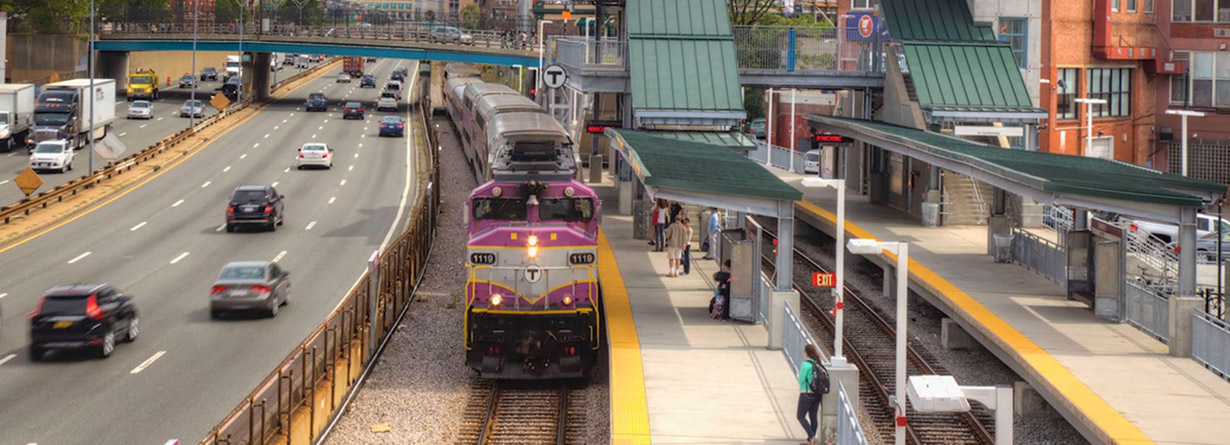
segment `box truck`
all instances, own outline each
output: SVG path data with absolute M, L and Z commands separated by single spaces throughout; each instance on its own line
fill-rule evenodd
M 348 56 L 343 60 L 343 71 L 348 73 L 355 78 L 362 78 L 364 67 L 364 57 Z
M 224 80 L 241 75 L 241 60 L 239 55 L 227 55 L 224 76 Z
M 94 86 L 91 92 L 89 79 L 76 79 L 44 85 L 35 105 L 34 114 L 34 129 L 26 140 L 30 147 L 40 141 L 60 139 L 68 141 L 73 148 L 79 149 L 88 145 L 89 137 L 100 139 L 109 132 L 110 126 L 115 117 L 116 102 L 116 83 L 114 79 L 94 79 Z M 90 135 L 91 115 L 93 116 L 94 133 Z
M 25 143 L 30 129 L 33 127 L 33 119 L 35 98 L 34 93 L 35 87 L 31 84 L 0 84 L 0 150 L 9 151 Z

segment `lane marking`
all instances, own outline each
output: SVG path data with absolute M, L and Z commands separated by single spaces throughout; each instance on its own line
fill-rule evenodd
M 344 179 L 340 181 L 339 186 L 344 186 L 346 184 L 346 180 Z
M 10 182 L 9 180 L 3 180 L 5 181 L 0 181 L 0 185 L 6 184 Z M 11 154 L 10 156 L 12 156 Z
M 315 134 L 314 134 L 310 137 L 313 139 L 314 139 L 318 136 Z
M 295 114 L 294 112 L 293 112 L 288 115 L 293 117 Z
M 288 119 L 285 119 L 281 122 L 283 123 L 287 123 Z
M 358 159 L 357 158 L 359 157 L 359 153 L 355 153 L 354 156 L 354 158 Z
M 260 146 L 260 145 L 259 141 L 258 143 L 255 143 L 252 148 L 256 148 Z
M 246 158 L 247 154 L 245 153 L 240 156 L 240 159 L 242 159 Z
M 163 120 L 163 117 L 159 117 L 155 120 L 159 121 Z
M 288 173 L 290 169 L 289 167 L 288 167 L 284 169 L 284 173 Z
M 147 124 L 143 124 L 139 126 L 139 129 L 145 128 L 149 125 Z
M 276 181 L 271 184 L 271 187 L 276 187 L 279 183 L 280 182 Z
M 175 264 L 177 263 L 189 255 L 190 252 L 184 252 L 179 255 L 170 261 L 170 264 Z
M 333 197 L 332 197 L 328 200 L 328 204 L 333 204 L 335 202 L 336 198 L 335 196 Z
M 93 252 L 86 252 L 68 261 L 68 264 L 72 264 L 88 256 Z
M 320 127 L 319 125 L 318 130 L 323 130 L 323 125 L 321 126 Z
M 127 135 L 129 133 L 125 132 L 123 132 L 118 134 L 118 137 L 123 137 Z
M 264 138 L 269 138 L 270 134 L 266 133 L 268 134 L 264 135 Z
M 0 299 L 2 299 L 8 295 L 7 293 L 0 293 Z
M 130 371 L 130 374 L 137 374 L 148 368 L 150 366 L 157 360 L 166 353 L 165 349 L 157 352 L 152 356 Z
M 274 125 L 276 126 L 272 129 L 275 130 L 277 130 L 281 127 L 278 125 Z
M 352 165 L 348 167 L 348 171 L 352 171 L 354 170 L 354 166 Z
M 9 355 L 0 360 L 0 365 L 2 365 L 6 363 L 16 357 L 16 354 L 9 354 Z
M 176 202 L 172 204 L 172 207 L 177 207 L 185 201 L 184 199 L 181 199 Z
M 215 229 L 215 232 L 220 232 L 225 229 L 226 225 L 225 223 Z
M 212 181 L 206 181 L 205 183 L 201 185 L 201 188 L 205 188 L 211 185 Z
M 287 251 L 281 251 L 277 256 L 276 255 L 272 261 L 273 262 L 279 262 L 287 253 Z
M 312 221 L 306 226 L 305 230 L 309 231 L 316 225 L 316 221 Z
M 360 142 L 357 146 L 357 148 L 362 148 L 363 146 L 362 142 L 361 144 Z
M 228 172 L 231 168 L 231 166 L 228 166 L 223 169 L 223 172 Z
M 12 157 L 16 155 L 18 153 L 16 152 L 12 152 L 7 155 L 7 157 Z
M 146 225 L 147 223 L 146 221 L 142 221 L 142 222 L 130 228 L 130 231 L 134 231 L 138 230 Z

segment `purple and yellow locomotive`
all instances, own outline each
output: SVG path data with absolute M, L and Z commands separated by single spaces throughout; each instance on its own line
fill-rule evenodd
M 477 176 L 486 181 L 470 194 L 465 215 L 468 227 L 465 329 L 466 363 L 482 377 L 504 379 L 549 379 L 581 377 L 592 366 L 602 343 L 602 306 L 598 288 L 597 241 L 599 201 L 593 190 L 575 179 L 577 159 L 568 134 L 558 122 L 526 98 L 499 93 L 502 89 L 456 78 L 447 90 L 452 116 Z

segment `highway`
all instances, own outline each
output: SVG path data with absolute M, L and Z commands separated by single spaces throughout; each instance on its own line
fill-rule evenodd
M 201 439 L 331 312 L 364 271 L 366 258 L 407 226 L 414 192 L 410 138 L 377 138 L 379 114 L 369 112 L 365 121 L 341 120 L 340 105 L 343 100 L 361 100 L 370 108 L 379 91 L 358 89 L 358 82 L 338 85 L 328 72 L 213 141 L 207 148 L 118 196 L 113 202 L 86 212 L 44 235 L 0 247 L 0 286 L 4 331 L 0 333 L 0 443 L 82 444 L 87 443 L 160 444 L 174 438 L 190 444 Z M 96 359 L 80 353 L 56 353 L 37 363 L 28 360 L 28 314 L 44 291 L 60 283 L 109 282 L 134 297 L 141 319 L 141 337 L 133 344 L 120 344 L 109 359 Z M 233 260 L 276 260 L 293 275 L 290 302 L 275 318 L 230 316 L 223 320 L 209 320 L 208 291 L 222 265 Z M 224 232 L 224 211 L 232 189 L 240 183 L 272 183 L 286 198 L 286 222 L 275 232 Z M 331 170 L 295 170 L 296 148 L 308 141 L 326 142 L 335 149 L 336 162 Z M 417 69 L 413 61 L 384 60 L 368 68 L 383 85 L 396 65 Z M 323 92 L 331 99 L 329 112 L 303 112 L 302 103 L 311 92 Z
M 112 130 L 127 147 L 126 155 L 140 151 L 165 137 L 187 128 L 190 119 L 180 116 L 179 111 L 184 102 L 189 99 L 191 90 L 178 88 L 177 84 L 171 87 L 163 87 L 158 100 L 153 101 L 155 110 L 154 118 L 147 120 L 140 119 L 132 120 L 126 119 L 130 102 L 125 101 L 124 91 L 117 91 L 116 118 L 112 125 Z M 26 168 L 29 160 L 24 146 L 7 153 L 0 153 L 0 205 L 10 205 L 25 196 L 10 180 Z M 44 184 L 38 191 L 45 191 L 70 180 L 89 174 L 87 148 L 76 153 L 73 163 L 74 170 L 62 174 L 57 172 L 39 172 Z M 207 103 L 215 88 L 221 87 L 221 82 L 209 81 L 200 83 L 197 93 L 198 98 L 206 103 L 205 109 L 206 117 L 217 114 L 217 110 Z M 277 72 L 277 79 L 283 79 L 304 71 L 287 66 Z M 96 170 L 105 166 L 105 161 L 95 155 L 94 164 Z

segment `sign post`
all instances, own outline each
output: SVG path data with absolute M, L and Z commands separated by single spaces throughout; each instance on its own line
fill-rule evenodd
M 551 89 L 557 89 L 563 86 L 567 79 L 567 73 L 563 68 L 556 64 L 552 64 L 544 69 L 544 71 L 542 75 L 544 84 Z

